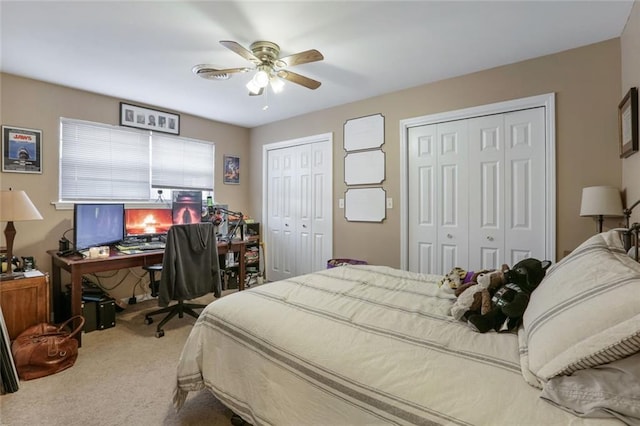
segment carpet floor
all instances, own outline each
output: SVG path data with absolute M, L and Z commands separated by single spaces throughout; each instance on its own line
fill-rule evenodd
M 161 320 L 160 316 L 155 317 L 152 325 L 144 325 L 144 313 L 158 308 L 156 300 L 148 300 L 128 307 L 117 315 L 115 327 L 83 334 L 83 343 L 74 366 L 57 374 L 29 381 L 21 381 L 17 392 L 0 396 L 0 425 L 18 426 L 31 425 L 229 425 L 232 413 L 208 391 L 191 393 L 182 409 L 177 413 L 172 404 L 177 363 L 183 346 L 195 320 L 186 314 L 183 318 L 175 317 L 164 326 L 165 337 L 155 338 L 156 324 Z M 213 296 L 206 296 L 195 301 L 206 304 L 213 300 Z

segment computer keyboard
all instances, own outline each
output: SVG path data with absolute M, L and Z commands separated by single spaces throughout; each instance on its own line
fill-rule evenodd
M 164 242 L 158 241 L 156 242 L 151 242 L 143 243 L 138 246 L 137 245 L 137 249 L 142 250 L 164 250 L 166 245 Z
M 125 244 L 121 243 L 115 246 L 119 251 L 135 251 L 142 250 L 140 251 L 157 250 L 165 250 L 165 242 L 159 241 L 154 241 L 152 242 L 138 242 L 135 244 L 130 243 Z

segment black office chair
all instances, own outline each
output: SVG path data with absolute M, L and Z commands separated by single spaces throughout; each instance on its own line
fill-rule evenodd
M 184 302 L 212 292 L 216 298 L 221 296 L 221 286 L 217 248 L 217 241 L 213 224 L 208 222 L 191 224 L 174 225 L 168 230 L 158 294 L 158 304 L 164 308 L 145 314 L 145 325 L 153 323 L 151 316 L 165 313 L 167 314 L 157 326 L 156 337 L 164 336 L 163 326 L 172 318 L 177 315 L 181 319 L 185 313 L 197 319 L 199 315 L 194 309 L 200 309 L 206 306 L 202 304 L 186 303 Z M 168 306 L 172 300 L 178 301 L 174 305 Z

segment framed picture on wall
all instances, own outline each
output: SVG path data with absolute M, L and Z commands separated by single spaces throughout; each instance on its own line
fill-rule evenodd
M 123 126 L 168 133 L 178 135 L 180 134 L 180 115 L 139 106 L 129 104 L 122 102 L 120 104 L 120 125 Z
M 633 87 L 627 93 L 619 105 L 618 110 L 620 157 L 625 158 L 638 151 L 638 92 L 637 88 Z
M 228 184 L 240 184 L 240 172 L 239 157 L 228 155 L 223 155 L 223 183 Z
M 38 130 L 9 126 L 2 126 L 2 172 L 30 173 L 42 174 L 42 131 Z

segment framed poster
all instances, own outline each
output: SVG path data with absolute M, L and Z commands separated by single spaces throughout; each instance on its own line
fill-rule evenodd
M 223 155 L 223 183 L 228 184 L 240 184 L 240 174 L 239 157 L 228 155 Z
M 10 126 L 2 126 L 2 172 L 30 173 L 42 173 L 42 131 L 38 130 L 22 128 Z
M 123 126 L 156 131 L 178 135 L 180 132 L 180 115 L 139 106 L 129 104 L 120 102 L 120 125 Z
M 627 93 L 619 105 L 618 110 L 620 158 L 626 158 L 638 151 L 638 93 L 637 88 L 633 87 Z

